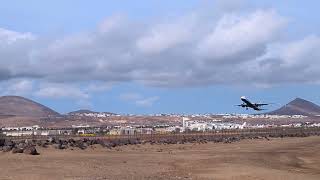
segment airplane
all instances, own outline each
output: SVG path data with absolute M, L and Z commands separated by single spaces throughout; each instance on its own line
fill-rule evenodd
M 266 109 L 259 108 L 262 106 L 268 105 L 270 104 L 264 103 L 252 103 L 244 96 L 243 95 L 240 99 L 244 102 L 243 103 L 239 105 L 236 105 L 247 109 L 245 110 L 248 110 L 248 108 L 251 108 L 257 111 L 266 110 Z

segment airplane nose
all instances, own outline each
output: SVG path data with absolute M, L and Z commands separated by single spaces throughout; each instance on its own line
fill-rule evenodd
M 246 99 L 246 97 L 245 96 L 241 96 L 241 99 Z

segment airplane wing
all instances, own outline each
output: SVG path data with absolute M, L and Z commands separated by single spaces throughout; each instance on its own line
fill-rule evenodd
M 262 111 L 267 110 L 269 109 L 263 109 L 259 108 L 258 111 Z
M 264 103 L 256 103 L 254 104 L 258 107 L 268 105 L 270 104 Z
M 244 104 L 240 104 L 239 105 L 235 105 L 235 106 L 246 107 L 250 107 L 248 105 Z

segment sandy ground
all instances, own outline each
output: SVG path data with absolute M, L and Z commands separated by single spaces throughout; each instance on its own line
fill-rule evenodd
M 111 150 L 105 149 L 98 146 L 84 150 L 74 149 L 62 150 L 58 150 L 51 148 L 44 149 L 38 148 L 41 155 L 37 156 L 26 155 L 24 154 L 0 153 L 0 179 L 77 179 L 81 180 L 86 179 L 164 179 L 272 179 L 289 179 L 293 180 L 297 179 L 320 179 L 320 137 L 308 137 L 306 138 L 291 138 L 264 140 L 245 140 L 231 144 L 217 143 L 173 145 L 134 145 L 122 147 Z

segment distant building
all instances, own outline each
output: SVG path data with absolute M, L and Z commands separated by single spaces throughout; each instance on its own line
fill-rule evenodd
M 109 131 L 109 135 L 120 135 L 121 134 L 120 129 L 112 129 Z
M 137 128 L 136 131 L 137 134 L 152 134 L 154 132 L 152 128 Z
M 40 128 L 38 125 L 34 125 L 34 126 L 17 127 L 4 127 L 3 126 L 2 131 L 27 131 L 36 130 Z
M 135 128 L 131 128 L 125 127 L 127 128 L 121 128 L 120 131 L 120 135 L 134 135 L 136 131 L 136 129 Z

